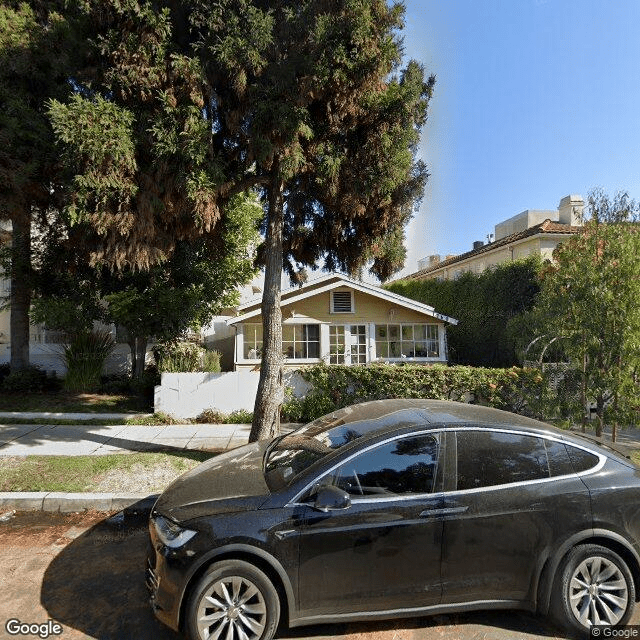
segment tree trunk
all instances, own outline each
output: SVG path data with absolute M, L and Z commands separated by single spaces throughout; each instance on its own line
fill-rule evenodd
M 601 437 L 603 432 L 604 424 L 604 398 L 602 392 L 597 396 L 596 409 L 597 420 L 596 425 L 596 437 Z
M 586 353 L 583 356 L 582 378 L 581 381 L 581 404 L 582 408 L 581 423 L 581 429 L 582 433 L 586 433 L 586 421 L 587 417 L 586 414 L 587 410 L 586 387 L 586 374 L 587 358 Z
M 11 372 L 27 368 L 30 362 L 29 351 L 30 324 L 29 319 L 29 313 L 31 298 L 30 274 L 31 270 L 31 221 L 27 214 L 17 217 L 12 222 L 11 276 L 10 311 L 10 333 L 11 351 L 10 362 Z
M 146 337 L 131 337 L 128 343 L 131 354 L 131 377 L 135 380 L 140 380 L 144 372 L 146 361 L 146 347 L 148 341 Z
M 145 370 L 146 362 L 146 357 L 147 337 L 141 336 L 136 338 L 136 358 L 134 374 L 135 379 L 140 380 L 142 379 Z
M 274 171 L 274 177 L 269 188 L 268 211 L 268 223 L 265 243 L 266 249 L 265 282 L 261 308 L 263 327 L 263 346 L 260 375 L 249 442 L 271 438 L 279 432 L 280 422 L 280 408 L 284 398 L 284 391 L 282 381 L 282 317 L 280 305 L 281 293 L 281 278 L 283 258 L 283 186 L 278 177 L 277 167 Z

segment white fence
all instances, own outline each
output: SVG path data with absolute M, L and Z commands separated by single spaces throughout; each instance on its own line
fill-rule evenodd
M 259 372 L 247 370 L 224 373 L 162 373 L 161 385 L 155 387 L 154 402 L 154 410 L 182 418 L 194 418 L 207 409 L 213 409 L 226 414 L 239 410 L 253 411 L 259 380 Z M 303 397 L 310 387 L 296 370 L 284 373 L 285 385 L 290 388 L 296 397 Z

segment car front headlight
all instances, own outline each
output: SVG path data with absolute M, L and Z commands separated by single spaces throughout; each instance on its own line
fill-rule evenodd
M 166 546 L 173 549 L 179 548 L 188 542 L 197 532 L 182 527 L 167 518 L 158 515 L 153 520 L 156 533 L 161 542 Z

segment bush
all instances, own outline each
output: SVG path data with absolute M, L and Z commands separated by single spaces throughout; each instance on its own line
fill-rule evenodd
M 0 389 L 2 386 L 2 384 L 5 378 L 9 375 L 11 371 L 9 363 L 2 363 L 4 364 L 0 364 Z
M 306 422 L 345 406 L 370 400 L 390 398 L 423 398 L 472 402 L 535 417 L 542 417 L 550 394 L 547 379 L 536 369 L 511 368 L 507 369 L 488 369 L 459 366 L 451 367 L 436 365 L 432 366 L 375 364 L 364 367 L 318 365 L 299 371 L 304 379 L 312 385 L 312 390 L 302 399 L 292 399 L 284 403 L 282 410 L 283 419 L 289 421 Z
M 221 353 L 209 350 L 193 342 L 178 341 L 157 345 L 153 350 L 159 372 L 221 372 L 220 363 Z
M 100 392 L 105 394 L 114 395 L 129 394 L 132 390 L 132 384 L 131 377 L 126 374 L 111 374 L 109 375 L 103 375 L 101 378 Z
M 99 390 L 102 371 L 106 360 L 114 349 L 115 343 L 110 333 L 105 331 L 94 331 L 86 333 L 80 333 L 74 336 L 71 342 L 63 347 L 63 356 L 67 370 L 64 382 L 65 390 L 75 392 L 93 392 Z
M 212 409 L 206 409 L 198 415 L 195 419 L 195 423 L 206 424 L 220 424 L 224 423 L 226 419 L 226 415 L 218 410 Z
M 30 367 L 17 371 L 8 373 L 4 378 L 0 386 L 1 390 L 9 393 L 28 392 L 36 392 L 57 391 L 60 387 L 60 382 L 55 376 L 49 377 L 46 372 L 36 366 L 28 366 Z
M 221 353 L 214 350 L 210 350 L 205 348 L 202 357 L 202 372 L 208 372 L 217 373 L 221 372 L 221 366 L 220 362 L 221 358 Z
M 252 424 L 253 413 L 245 410 L 236 410 L 228 415 L 211 408 L 200 413 L 195 419 L 195 423 L 208 424 Z

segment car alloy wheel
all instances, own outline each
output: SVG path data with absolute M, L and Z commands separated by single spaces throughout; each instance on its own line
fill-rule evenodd
M 200 635 L 204 638 L 216 640 L 226 631 L 225 636 L 231 634 L 236 638 L 247 640 L 258 640 L 264 632 L 266 620 L 266 607 L 264 598 L 256 586 L 247 579 L 237 576 L 232 576 L 221 579 L 212 584 L 208 590 L 201 597 L 198 609 L 197 625 Z
M 631 616 L 635 600 L 635 589 L 634 582 L 627 564 L 618 554 L 603 546 L 591 544 L 585 544 L 574 548 L 568 553 L 561 566 L 554 599 L 556 619 L 577 632 L 588 631 L 593 625 L 618 625 L 625 624 Z
M 588 557 L 576 567 L 569 581 L 569 600 L 573 614 L 584 627 L 599 624 L 613 625 L 618 624 L 626 612 L 629 596 L 627 585 L 621 570 L 614 562 L 601 556 L 597 555 Z
M 213 565 L 203 576 L 193 591 L 189 606 L 188 625 L 190 636 L 193 640 L 269 640 L 274 634 L 278 621 L 280 608 L 277 593 L 266 575 L 250 564 L 239 560 L 227 560 Z

